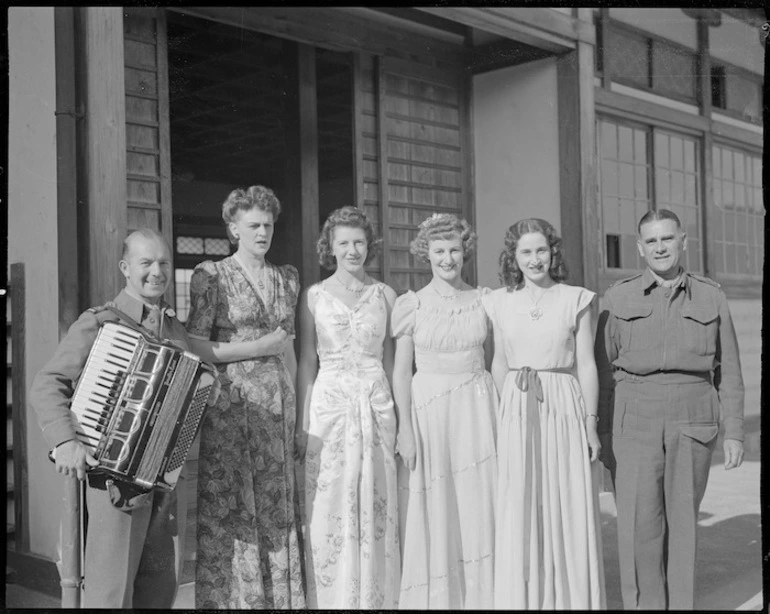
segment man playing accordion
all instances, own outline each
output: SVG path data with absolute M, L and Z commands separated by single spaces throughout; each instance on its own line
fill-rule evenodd
M 123 483 L 101 473 L 87 473 L 87 469 L 99 463 L 77 438 L 69 404 L 101 325 L 106 320 L 122 320 L 111 310 L 104 307 L 86 310 L 71 327 L 47 365 L 37 374 L 29 397 L 59 473 L 87 480 L 86 500 L 89 517 L 85 549 L 84 575 L 85 583 L 83 607 L 92 608 L 172 608 L 182 564 L 186 516 L 185 480 L 181 479 L 172 493 L 155 490 L 139 494 Z M 155 336 L 171 340 L 184 349 L 189 349 L 186 331 L 162 298 L 171 280 L 171 260 L 169 248 L 162 235 L 152 229 L 140 229 L 125 238 L 120 270 L 126 281 L 125 287 L 110 305 Z

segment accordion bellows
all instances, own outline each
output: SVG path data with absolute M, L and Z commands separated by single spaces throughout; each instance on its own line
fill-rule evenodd
M 101 326 L 73 395 L 70 406 L 78 438 L 100 464 L 90 471 L 103 473 L 146 490 L 157 488 L 168 491 L 175 487 L 190 448 L 197 433 L 216 377 L 214 368 L 195 355 L 169 342 L 155 340 L 138 329 L 115 321 L 107 321 Z

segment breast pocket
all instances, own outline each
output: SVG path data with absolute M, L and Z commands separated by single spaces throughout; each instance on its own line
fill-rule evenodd
M 716 347 L 718 327 L 718 312 L 715 305 L 687 305 L 681 310 L 682 322 L 682 338 L 685 348 L 699 355 L 713 355 L 716 351 Z
M 616 305 L 614 312 L 617 319 L 618 330 L 622 348 L 637 350 L 643 350 L 652 347 L 655 342 L 656 337 L 651 329 L 650 318 L 652 311 L 652 305 L 645 303 L 624 303 Z

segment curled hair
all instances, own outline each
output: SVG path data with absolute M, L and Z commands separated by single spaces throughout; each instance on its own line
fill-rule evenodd
M 272 189 L 259 185 L 254 185 L 247 188 L 237 188 L 230 193 L 222 205 L 222 217 L 225 223 L 228 237 L 232 243 L 238 243 L 229 228 L 229 224 L 235 221 L 238 213 L 249 211 L 256 208 L 272 214 L 273 222 L 277 221 L 281 211 L 281 204 Z
M 683 228 L 679 218 L 673 211 L 666 209 L 658 209 L 656 210 L 650 210 L 645 213 L 639 221 L 638 226 L 638 234 L 641 235 L 641 227 L 646 224 L 651 222 L 663 220 L 671 220 L 675 222 L 678 230 L 683 232 Z
M 429 262 L 429 245 L 432 240 L 447 240 L 459 238 L 462 244 L 463 256 L 466 260 L 472 256 L 475 250 L 477 236 L 468 222 L 452 214 L 442 213 L 434 213 L 431 217 L 427 218 L 420 224 L 417 236 L 410 244 L 410 252 L 425 263 Z
M 541 233 L 545 238 L 550 248 L 551 258 L 549 273 L 552 279 L 557 282 L 564 281 L 567 277 L 567 268 L 563 259 L 562 248 L 562 241 L 551 224 L 543 219 L 535 218 L 528 218 L 517 222 L 510 226 L 505 235 L 505 246 L 500 256 L 499 261 L 501 267 L 500 280 L 510 291 L 515 288 L 521 288 L 523 281 L 523 274 L 516 261 L 516 252 L 519 240 L 524 235 L 530 233 Z
M 340 226 L 351 228 L 360 228 L 364 230 L 367 243 L 367 253 L 364 265 L 369 264 L 379 250 L 381 240 L 375 236 L 372 224 L 362 210 L 354 206 L 344 206 L 333 211 L 329 214 L 321 230 L 316 246 L 320 264 L 327 270 L 335 270 L 337 265 L 332 249 L 334 229 Z

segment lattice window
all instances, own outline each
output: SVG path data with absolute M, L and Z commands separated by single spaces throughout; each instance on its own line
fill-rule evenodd
M 641 265 L 636 245 L 638 220 L 650 207 L 648 172 L 648 135 L 644 129 L 602 120 L 599 124 L 600 136 L 600 185 L 607 268 L 638 269 Z
M 194 269 L 175 269 L 175 285 L 176 311 L 177 317 L 181 322 L 185 322 L 189 313 L 190 294 L 189 291 L 191 277 Z
M 687 235 L 687 249 L 684 253 L 682 264 L 690 271 L 699 272 L 703 271 L 701 255 L 702 250 L 699 191 L 698 187 L 699 171 L 698 165 L 699 153 L 699 142 L 692 138 L 656 130 L 654 134 L 654 161 L 655 207 L 669 209 L 678 215 Z
M 665 93 L 671 93 L 692 99 L 696 98 L 696 59 L 695 55 L 661 41 L 655 40 L 652 44 L 652 67 L 653 89 Z
M 650 209 L 666 208 L 672 210 L 679 216 L 688 238 L 688 246 L 682 264 L 692 271 L 702 271 L 702 239 L 700 211 L 701 203 L 700 192 L 699 141 L 690 137 L 645 126 L 626 124 L 603 118 L 599 120 L 599 181 L 606 268 L 636 270 L 643 268 L 644 262 L 637 252 L 637 225 L 640 218 Z
M 608 67 L 612 79 L 623 81 L 646 88 L 650 87 L 650 72 L 649 39 L 611 26 L 605 34 L 605 48 L 606 52 L 604 60 Z
M 176 251 L 180 254 L 204 254 L 204 243 L 203 238 L 195 237 L 179 236 L 176 240 Z
M 750 275 L 758 278 L 762 276 L 764 246 L 764 211 L 762 197 L 762 161 L 760 156 L 717 144 L 713 149 L 714 187 L 713 214 L 710 218 L 715 235 L 714 254 L 716 272 L 726 274 Z
M 722 65 L 715 62 L 712 66 L 711 76 L 712 90 L 712 104 L 715 108 L 730 111 L 746 120 L 761 123 L 762 119 L 762 85 L 760 77 L 753 77 L 748 73 L 740 71 L 730 66 Z

